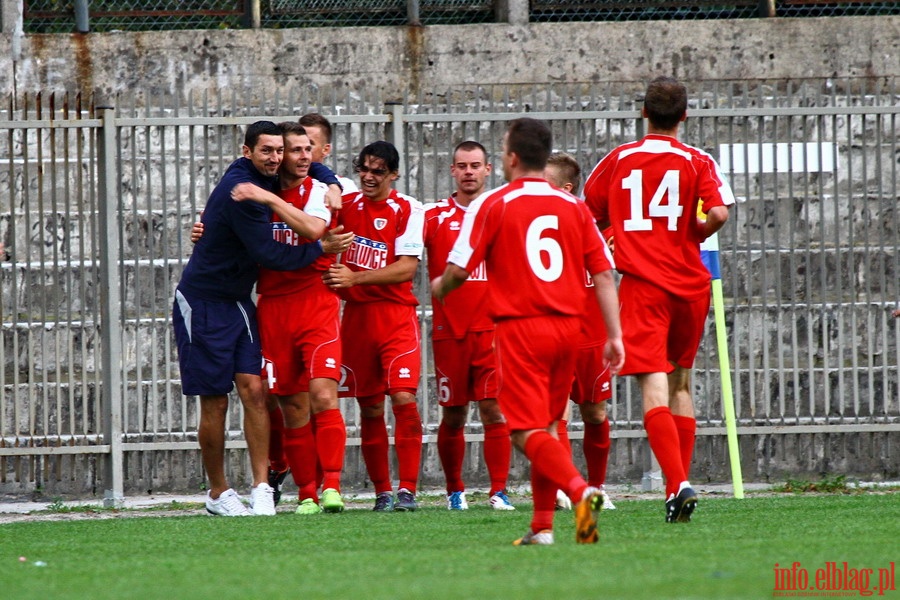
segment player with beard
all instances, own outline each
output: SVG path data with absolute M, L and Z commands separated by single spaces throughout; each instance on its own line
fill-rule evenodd
M 467 284 L 443 303 L 433 300 L 432 344 L 441 415 L 437 439 L 438 452 L 445 475 L 449 510 L 466 510 L 468 506 L 462 472 L 466 443 L 464 434 L 470 402 L 477 402 L 484 433 L 484 457 L 491 483 L 488 503 L 496 510 L 514 510 L 505 492 L 510 465 L 511 446 L 508 427 L 496 399 L 496 379 L 493 349 L 493 323 L 487 313 L 487 278 L 483 263 L 469 277 Z M 443 273 L 450 252 L 459 234 L 461 223 L 470 203 L 484 192 L 485 182 L 492 169 L 483 146 L 476 141 L 464 141 L 454 149 L 451 174 L 456 182 L 456 191 L 446 200 L 426 206 L 424 239 L 429 275 L 432 279 Z

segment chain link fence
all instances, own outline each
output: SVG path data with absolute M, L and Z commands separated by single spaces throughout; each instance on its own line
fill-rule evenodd
M 419 23 L 423 25 L 488 23 L 496 20 L 495 1 L 487 0 L 262 0 L 259 4 L 261 26 L 265 28 L 380 26 Z M 539 22 L 728 19 L 768 16 L 768 3 L 760 0 L 691 0 L 530 0 L 530 21 Z M 245 0 L 110 0 L 89 2 L 85 0 L 91 31 L 102 32 L 117 30 L 142 31 L 184 29 L 222 29 L 246 27 L 251 22 Z M 775 16 L 796 17 L 817 16 L 900 15 L 900 3 L 869 0 L 850 2 L 838 0 L 775 0 Z M 26 33 L 68 33 L 75 29 L 77 2 L 61 0 L 24 0 L 23 5 L 24 29 Z

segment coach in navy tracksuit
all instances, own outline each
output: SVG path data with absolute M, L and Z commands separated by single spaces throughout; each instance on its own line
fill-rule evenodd
M 251 292 L 257 278 L 259 265 L 276 270 L 294 270 L 310 265 L 323 251 L 320 243 L 294 246 L 275 242 L 271 230 L 271 210 L 258 202 L 234 202 L 230 193 L 237 184 L 247 182 L 278 193 L 277 172 L 281 162 L 284 144 L 280 128 L 271 121 L 252 123 L 246 130 L 242 156 L 231 165 L 211 194 L 203 213 L 204 235 L 196 245 L 175 293 L 173 319 L 184 395 L 200 395 L 200 419 L 198 434 L 203 462 L 210 482 L 206 505 L 209 513 L 230 516 L 253 514 L 275 514 L 272 490 L 267 481 L 267 460 L 269 428 L 264 389 L 260 374 L 262 360 Z M 249 512 L 227 483 L 224 470 L 225 418 L 233 380 L 244 407 L 244 429 L 254 479 Z M 326 183 L 337 183 L 334 174 L 326 167 L 315 163 L 316 177 Z

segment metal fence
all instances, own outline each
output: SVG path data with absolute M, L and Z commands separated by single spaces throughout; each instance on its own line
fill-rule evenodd
M 264 28 L 375 26 L 417 24 L 427 25 L 489 23 L 498 21 L 498 3 L 490 0 L 266 0 L 251 2 L 240 0 L 158 0 L 154 1 L 106 0 L 101 2 L 45 0 L 23 0 L 24 31 L 28 33 L 63 33 L 75 30 L 105 32 L 116 30 L 148 31 L 155 30 L 241 28 L 257 23 Z M 784 16 L 790 17 L 900 14 L 898 3 L 873 0 L 732 0 L 725 2 L 718 0 L 532 0 L 528 6 L 528 17 L 531 22 L 727 19 Z
M 138 93 L 106 103 L 76 94 L 8 98 L 0 112 L 0 238 L 9 254 L 0 264 L 2 328 L 0 346 L 0 493 L 20 494 L 52 490 L 120 496 L 124 491 L 197 489 L 197 399 L 182 396 L 170 321 L 172 293 L 190 253 L 189 230 L 218 179 L 239 151 L 242 126 L 261 118 L 292 119 L 310 110 L 328 115 L 335 126 L 333 168 L 348 174 L 353 153 L 373 139 L 390 139 L 402 151 L 400 189 L 428 203 L 451 193 L 449 165 L 453 145 L 466 138 L 480 139 L 496 162 L 506 120 L 525 113 L 551 123 L 557 149 L 571 152 L 587 170 L 614 146 L 643 134 L 638 106 L 643 85 L 607 83 L 449 89 L 388 104 L 377 94 L 301 89 L 261 99 L 253 91 L 175 96 Z M 768 435 L 876 433 L 895 437 L 900 428 L 898 349 L 900 328 L 889 312 L 900 298 L 900 216 L 898 212 L 898 89 L 892 80 L 689 82 L 692 100 L 682 139 L 718 156 L 739 199 L 721 236 L 724 295 L 736 409 L 742 440 Z M 694 385 L 700 438 L 720 439 L 724 434 L 717 354 L 711 332 L 701 346 Z M 640 400 L 630 379 L 618 380 L 610 410 L 613 440 L 642 440 Z M 433 447 L 439 416 L 430 372 L 429 301 L 421 276 L 418 283 L 425 348 L 420 400 L 428 447 Z M 228 447 L 243 448 L 239 402 L 233 402 L 228 422 Z M 351 446 L 358 445 L 356 402 L 342 401 Z M 861 460 L 849 470 L 896 464 L 896 458 L 874 456 L 874 466 Z M 467 439 L 481 439 L 476 418 Z M 500 184 L 498 168 L 489 185 Z

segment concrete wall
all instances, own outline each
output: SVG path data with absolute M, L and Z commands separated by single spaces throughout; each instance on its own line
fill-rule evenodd
M 664 72 L 686 80 L 797 79 L 811 77 L 883 77 L 900 75 L 900 17 L 884 17 L 790 18 L 664 22 L 658 21 L 510 25 L 506 24 L 328 29 L 186 31 L 22 36 L 10 33 L 0 35 L 0 90 L 5 93 L 30 93 L 53 90 L 99 90 L 107 94 L 135 88 L 159 92 L 255 86 L 272 91 L 287 84 L 304 83 L 359 89 L 380 88 L 386 96 L 452 86 L 496 83 L 640 81 Z

